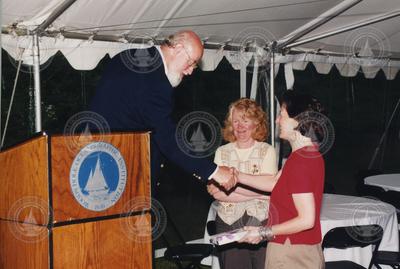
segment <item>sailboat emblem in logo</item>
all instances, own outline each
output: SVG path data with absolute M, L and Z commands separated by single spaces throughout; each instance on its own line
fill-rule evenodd
M 125 188 L 127 175 L 125 162 L 120 152 L 115 147 L 110 144 L 102 142 L 96 142 L 88 145 L 79 152 L 73 161 L 70 172 L 70 183 L 72 192 L 76 200 L 84 207 L 93 211 L 102 211 L 114 205 L 120 198 Z
M 213 154 L 218 146 L 220 145 L 221 141 L 220 125 L 217 119 L 212 115 L 206 112 L 200 111 L 194 111 L 184 116 L 177 125 L 175 136 L 178 147 L 186 154 L 195 158 L 203 158 Z

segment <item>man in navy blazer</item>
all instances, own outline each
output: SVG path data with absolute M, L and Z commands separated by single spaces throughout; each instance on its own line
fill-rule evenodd
M 126 50 L 113 57 L 107 67 L 97 88 L 95 95 L 90 104 L 90 110 L 99 114 L 105 118 L 112 130 L 151 130 L 151 164 L 152 178 L 153 184 L 160 169 L 162 155 L 191 174 L 196 178 L 205 182 L 209 179 L 214 179 L 228 189 L 236 183 L 231 170 L 226 167 L 218 167 L 209 160 L 190 157 L 179 149 L 175 136 L 176 126 L 171 118 L 173 106 L 173 88 L 178 86 L 184 76 L 191 75 L 198 62 L 203 54 L 203 46 L 199 37 L 193 31 L 182 31 L 170 37 L 159 48 L 139 49 Z

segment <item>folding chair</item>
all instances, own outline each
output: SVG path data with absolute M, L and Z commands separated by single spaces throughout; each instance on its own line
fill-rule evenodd
M 375 266 L 379 269 L 381 269 L 380 265 L 388 265 L 396 269 L 400 268 L 400 253 L 398 252 L 386 251 L 378 251 L 375 256 L 373 262 Z M 382 198 L 383 201 L 392 205 L 398 210 L 400 209 L 400 193 L 395 191 L 390 191 L 385 192 Z M 400 224 L 400 218 L 399 210 L 397 214 L 398 221 Z
M 200 268 L 200 264 L 203 259 L 211 255 L 214 250 L 214 245 L 205 243 L 203 244 L 183 244 L 175 246 L 168 247 L 164 255 L 166 259 L 175 263 L 179 269 L 189 269 Z M 211 235 L 215 234 L 215 221 L 209 221 L 207 224 L 207 229 L 209 234 Z M 188 264 L 184 267 L 183 263 L 188 262 Z
M 373 245 L 373 254 L 368 269 L 372 267 L 373 258 L 377 251 L 383 235 L 383 229 L 378 225 L 360 225 L 362 226 L 357 226 L 337 227 L 330 230 L 324 237 L 322 245 L 322 249 L 330 248 L 343 249 L 355 247 L 365 247 L 369 245 Z M 328 269 L 366 269 L 366 268 L 356 263 L 349 261 L 341 260 L 343 261 L 333 261 L 325 263 L 325 268 Z
M 383 251 L 378 251 L 374 257 L 373 258 L 373 263 L 378 269 L 382 269 L 380 265 L 388 265 L 395 269 L 399 269 L 400 267 L 400 254 L 399 252 Z
M 382 188 L 375 186 L 364 185 L 364 177 L 380 174 L 383 172 L 379 170 L 368 170 L 360 172 L 357 176 L 357 188 L 359 195 L 364 196 L 369 196 L 375 197 L 387 203 L 392 204 L 398 211 L 400 208 L 400 193 L 395 191 L 384 191 Z M 382 251 L 377 251 L 374 256 L 372 261 L 375 266 L 379 269 L 381 269 L 380 265 L 388 265 L 396 269 L 400 268 L 400 252 Z M 400 214 L 397 212 L 398 221 L 400 224 Z

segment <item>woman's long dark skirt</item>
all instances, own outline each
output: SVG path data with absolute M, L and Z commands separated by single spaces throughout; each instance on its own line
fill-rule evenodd
M 264 269 L 265 265 L 266 252 L 266 248 L 267 242 L 256 245 L 241 243 L 235 243 L 237 242 L 221 246 L 218 247 L 218 256 L 221 269 Z M 243 227 L 244 226 L 259 226 L 261 225 L 260 221 L 253 217 L 249 216 L 246 213 L 242 218 L 235 222 L 231 226 L 222 221 L 217 214 L 216 221 L 216 232 L 218 233 L 225 232 Z M 263 224 L 267 222 L 264 220 Z

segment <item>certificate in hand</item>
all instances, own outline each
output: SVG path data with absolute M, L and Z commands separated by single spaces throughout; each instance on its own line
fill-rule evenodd
M 239 229 L 237 229 L 227 232 L 220 233 L 215 235 L 211 236 L 210 241 L 212 244 L 217 245 L 223 245 L 231 243 L 239 240 L 244 237 L 244 235 L 249 231 L 246 231 L 241 228 Z

